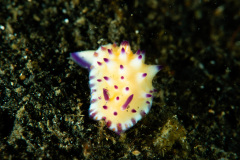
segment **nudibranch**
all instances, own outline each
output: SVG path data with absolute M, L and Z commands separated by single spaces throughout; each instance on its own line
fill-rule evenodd
M 105 120 L 107 127 L 118 134 L 122 133 L 134 125 L 148 113 L 151 107 L 153 99 L 153 93 L 155 90 L 152 85 L 152 79 L 163 67 L 159 65 L 148 65 L 144 63 L 145 57 L 145 52 L 138 50 L 135 54 L 131 51 L 129 43 L 127 41 L 123 41 L 119 47 L 115 43 L 101 46 L 96 51 L 92 50 L 71 53 L 71 58 L 81 66 L 89 70 L 89 82 L 91 93 L 91 99 L 89 111 L 89 116 L 95 120 Z

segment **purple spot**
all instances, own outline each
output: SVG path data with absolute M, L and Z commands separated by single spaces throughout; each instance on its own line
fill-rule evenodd
M 131 120 L 134 126 L 136 123 L 136 121 L 133 117 Z
M 114 48 L 118 46 L 117 45 L 114 41 L 113 46 Z
M 91 104 L 97 101 L 97 99 L 92 99 L 91 102 Z
M 117 116 L 118 113 L 116 112 L 112 113 L 115 115 L 113 116 Z
M 98 53 L 96 52 L 94 52 L 94 57 L 98 57 Z
M 101 46 L 101 48 L 104 52 L 106 49 L 106 48 Z
M 104 109 L 106 110 L 108 107 L 104 105 L 103 108 Z
M 133 99 L 133 95 L 135 95 L 134 94 L 130 95 L 124 104 L 123 103 L 122 110 L 125 110 L 128 106 L 132 100 Z
M 95 68 L 93 65 L 91 65 L 89 70 L 91 71 L 92 70 Z
M 135 53 L 138 55 L 140 55 L 141 50 L 139 50 Z
M 92 89 L 92 93 L 97 91 L 96 90 L 96 89 Z
M 119 100 L 119 97 L 117 95 L 116 100 Z
M 106 124 L 106 125 L 109 129 L 112 123 L 109 119 Z
M 90 80 L 95 78 L 95 76 L 90 76 L 89 78 Z
M 117 125 L 118 133 L 121 133 L 122 131 L 122 127 L 121 123 L 118 123 Z
M 102 63 L 97 61 L 98 65 L 101 66 L 102 64 Z
M 132 113 L 136 113 L 136 110 L 134 109 L 132 109 Z
M 125 49 L 123 47 L 121 50 L 121 54 L 124 54 L 125 53 Z
M 104 98 L 107 102 L 109 99 L 108 90 L 103 88 L 103 92 Z
M 101 97 L 98 97 L 99 100 L 101 100 Z
M 121 79 L 124 79 L 124 76 L 121 76 Z
M 109 60 L 108 58 L 103 58 L 103 59 L 106 63 L 110 61 Z
M 106 80 L 109 80 L 109 77 L 106 76 L 102 77 Z
M 90 84 L 90 88 L 94 87 L 96 85 L 94 84 Z
M 99 82 L 103 81 L 101 79 L 97 79 L 98 83 Z
M 159 90 L 155 89 L 154 88 L 153 92 L 157 92 Z
M 142 59 L 142 55 L 139 55 L 138 58 L 140 61 Z
M 147 99 L 148 98 L 152 97 L 152 95 L 150 94 L 146 94 Z
M 114 53 L 112 51 L 112 49 L 108 49 L 108 53 L 110 54 Z
M 157 68 L 159 71 L 163 69 L 163 66 L 159 65 L 158 64 Z
M 143 73 L 142 76 L 145 77 L 147 76 L 147 73 Z
M 90 118 L 92 118 L 93 119 L 97 113 L 98 112 L 93 112 L 95 113 L 90 114 Z
M 120 69 L 123 69 L 124 68 L 123 65 L 120 65 Z
M 140 113 L 143 118 L 146 114 L 146 112 L 142 110 Z
M 105 115 L 104 117 L 102 117 L 103 120 L 107 120 L 106 119 Z
M 129 87 L 124 88 L 127 90 L 125 91 L 129 91 Z
M 116 85 L 113 86 L 115 87 L 113 88 L 118 89 L 118 86 Z
M 150 104 L 150 102 L 148 101 L 145 102 L 148 104 Z
M 148 92 L 153 93 L 153 91 L 151 90 Z
M 127 41 L 122 41 L 121 44 L 123 46 L 125 46 L 129 45 L 129 42 Z
M 73 52 L 75 53 L 71 53 L 70 55 L 73 60 L 78 64 L 83 67 L 86 68 L 90 69 L 91 65 L 91 64 L 87 62 L 84 58 L 85 57 L 81 57 L 81 52 L 79 55 L 79 52 Z

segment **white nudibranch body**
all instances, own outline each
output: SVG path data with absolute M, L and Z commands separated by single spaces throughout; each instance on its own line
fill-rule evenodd
M 115 44 L 110 44 L 99 47 L 97 51 L 86 51 L 71 53 L 71 58 L 82 67 L 89 69 L 89 82 L 91 93 L 91 102 L 89 112 L 90 117 L 96 120 L 104 119 L 108 128 L 118 134 L 122 133 L 137 123 L 144 116 L 148 113 L 152 105 L 154 89 L 152 85 L 152 80 L 158 71 L 162 69 L 162 66 L 156 65 L 148 65 L 144 64 L 145 57 L 145 53 L 138 50 L 135 54 L 131 51 L 129 43 L 127 41 L 123 41 L 119 47 Z

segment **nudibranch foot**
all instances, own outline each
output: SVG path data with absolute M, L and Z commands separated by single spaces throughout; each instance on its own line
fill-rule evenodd
M 120 134 L 133 126 L 149 112 L 153 101 L 153 93 L 155 90 L 152 85 L 152 79 L 163 67 L 159 65 L 147 65 L 144 63 L 145 59 L 145 51 L 138 50 L 135 54 L 132 52 L 128 41 L 123 41 L 118 48 L 115 43 L 101 46 L 95 51 L 94 50 L 77 52 L 71 53 L 71 58 L 81 66 L 89 70 L 89 82 L 91 93 L 91 102 L 89 110 L 89 117 L 95 120 L 105 120 L 107 127 L 118 134 Z

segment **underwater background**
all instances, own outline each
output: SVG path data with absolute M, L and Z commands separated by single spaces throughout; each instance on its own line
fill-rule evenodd
M 135 0 L 131 1 L 117 0 L 113 1 L 109 0 L 58 0 L 54 1 L 46 0 L 41 1 L 31 0 L 2 0 L 0 4 L 0 146 L 0 159 L 140 159 L 239 159 L 240 137 L 240 24 L 240 1 L 232 0 Z M 103 45 L 115 42 L 119 45 L 124 40 L 128 40 L 134 53 L 139 49 L 146 51 L 146 63 L 163 65 L 164 69 L 159 72 L 152 82 L 157 91 L 154 95 L 153 105 L 148 115 L 127 131 L 120 136 L 106 128 L 104 121 L 97 122 L 89 118 L 88 113 L 90 102 L 90 92 L 88 84 L 88 71 L 78 66 L 69 58 L 71 52 L 85 50 L 94 50 Z

